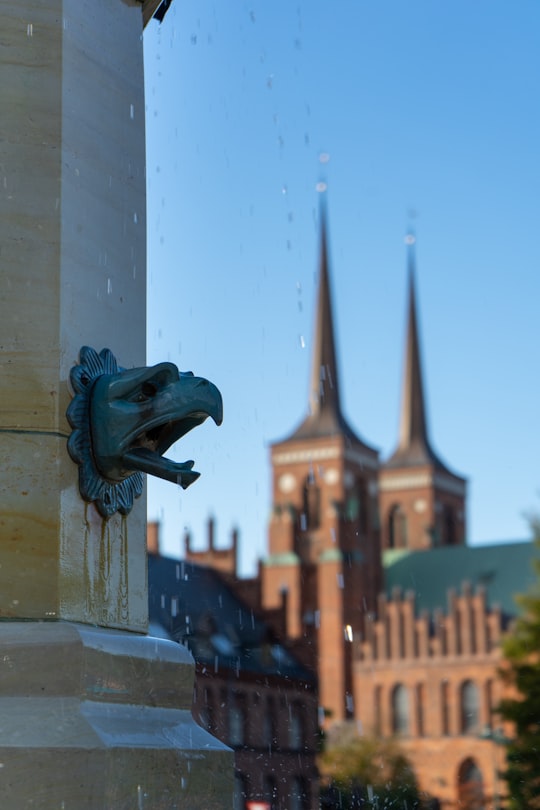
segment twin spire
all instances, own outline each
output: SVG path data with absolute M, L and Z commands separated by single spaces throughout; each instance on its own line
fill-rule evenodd
M 423 385 L 416 301 L 415 280 L 415 236 L 410 232 L 405 239 L 407 246 L 408 288 L 408 309 L 407 332 L 405 352 L 405 364 L 403 382 L 398 447 L 386 463 L 386 467 L 433 465 L 440 470 L 448 472 L 445 466 L 432 449 L 428 434 L 425 401 Z
M 317 303 L 316 323 L 312 356 L 312 365 L 310 383 L 310 412 L 312 416 L 322 417 L 323 412 L 332 413 L 337 420 L 341 419 L 341 409 L 334 332 L 329 275 L 326 214 L 325 209 L 321 206 L 320 244 L 319 263 L 319 283 Z
M 326 210 L 321 204 L 320 215 L 320 235 L 319 278 L 309 395 L 309 414 L 289 439 L 310 439 L 340 434 L 363 444 L 350 427 L 343 415 L 341 406 L 330 283 Z M 390 467 L 431 464 L 441 470 L 448 471 L 434 452 L 429 441 L 424 397 L 416 305 L 415 280 L 415 237 L 410 233 L 405 240 L 408 246 L 408 318 L 404 376 L 403 383 L 398 446 L 386 465 Z
M 320 212 L 320 233 L 319 278 L 315 329 L 312 356 L 312 364 L 309 393 L 309 414 L 289 439 L 311 439 L 342 434 L 355 443 L 364 445 L 348 424 L 342 412 L 339 389 L 339 383 L 330 284 L 326 213 L 325 207 L 321 203 Z

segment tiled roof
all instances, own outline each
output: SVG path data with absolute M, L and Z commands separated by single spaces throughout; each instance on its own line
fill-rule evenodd
M 310 683 L 314 681 L 314 676 L 297 661 L 295 657 L 273 638 L 268 626 L 244 603 L 236 596 L 231 588 L 217 572 L 211 568 L 164 557 L 149 555 L 148 567 L 149 589 L 149 615 L 151 628 L 158 631 L 161 627 L 171 638 L 187 645 L 198 663 L 206 664 L 214 670 L 225 668 L 300 679 Z

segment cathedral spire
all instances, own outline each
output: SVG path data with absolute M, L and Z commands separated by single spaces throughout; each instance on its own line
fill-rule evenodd
M 309 414 L 289 439 L 315 438 L 340 434 L 357 443 L 363 444 L 348 424 L 342 413 L 338 377 L 338 371 L 330 283 L 330 279 L 327 218 L 324 200 L 320 201 L 320 238 L 319 273 L 316 318 L 313 344 L 309 396 Z
M 408 282 L 408 317 L 404 372 L 401 407 L 399 440 L 398 447 L 387 463 L 389 466 L 431 464 L 444 468 L 443 464 L 438 458 L 432 448 L 429 440 L 423 383 L 416 301 L 415 278 L 415 236 L 410 231 L 405 238 L 407 246 Z
M 329 274 L 329 267 L 326 212 L 324 203 L 320 205 L 320 234 L 319 279 L 316 320 L 312 357 L 312 366 L 310 384 L 310 396 L 309 403 L 311 416 L 320 417 L 323 412 L 330 412 L 338 422 L 341 418 L 341 410 L 338 380 L 338 373 L 336 357 Z

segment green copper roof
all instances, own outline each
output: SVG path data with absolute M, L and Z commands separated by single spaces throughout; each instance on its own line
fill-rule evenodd
M 451 588 L 459 592 L 464 581 L 469 582 L 474 589 L 479 586 L 485 587 L 487 606 L 499 605 L 504 613 L 509 616 L 516 615 L 518 611 L 514 597 L 526 591 L 537 582 L 532 566 L 532 559 L 536 556 L 534 544 L 530 540 L 472 547 L 462 546 L 443 547 L 425 551 L 390 550 L 383 553 L 386 592 L 390 595 L 395 587 L 399 587 L 405 592 L 409 590 L 415 590 L 417 612 L 439 608 L 446 609 L 448 592 Z

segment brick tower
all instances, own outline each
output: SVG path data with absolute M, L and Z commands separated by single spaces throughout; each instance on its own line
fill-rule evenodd
M 331 301 L 325 211 L 321 207 L 319 287 L 310 384 L 309 414 L 288 438 L 274 444 L 271 449 L 273 477 L 273 507 L 269 535 L 270 554 L 261 566 L 261 593 L 263 607 L 271 609 L 286 605 L 287 634 L 294 639 L 308 643 L 319 674 L 320 701 L 333 723 L 353 716 L 352 683 L 352 640 L 361 633 L 366 615 L 374 611 L 376 598 L 382 584 L 377 504 L 378 452 L 363 442 L 348 425 L 341 408 Z
M 465 540 L 465 508 L 466 480 L 451 472 L 438 457 L 432 448 L 428 434 L 422 375 L 416 307 L 415 282 L 415 237 L 410 233 L 406 238 L 408 254 L 409 297 L 408 302 L 408 319 L 399 438 L 398 447 L 381 469 L 379 481 L 380 496 L 381 536 L 383 550 L 395 548 L 426 549 L 438 546 L 463 544 Z

